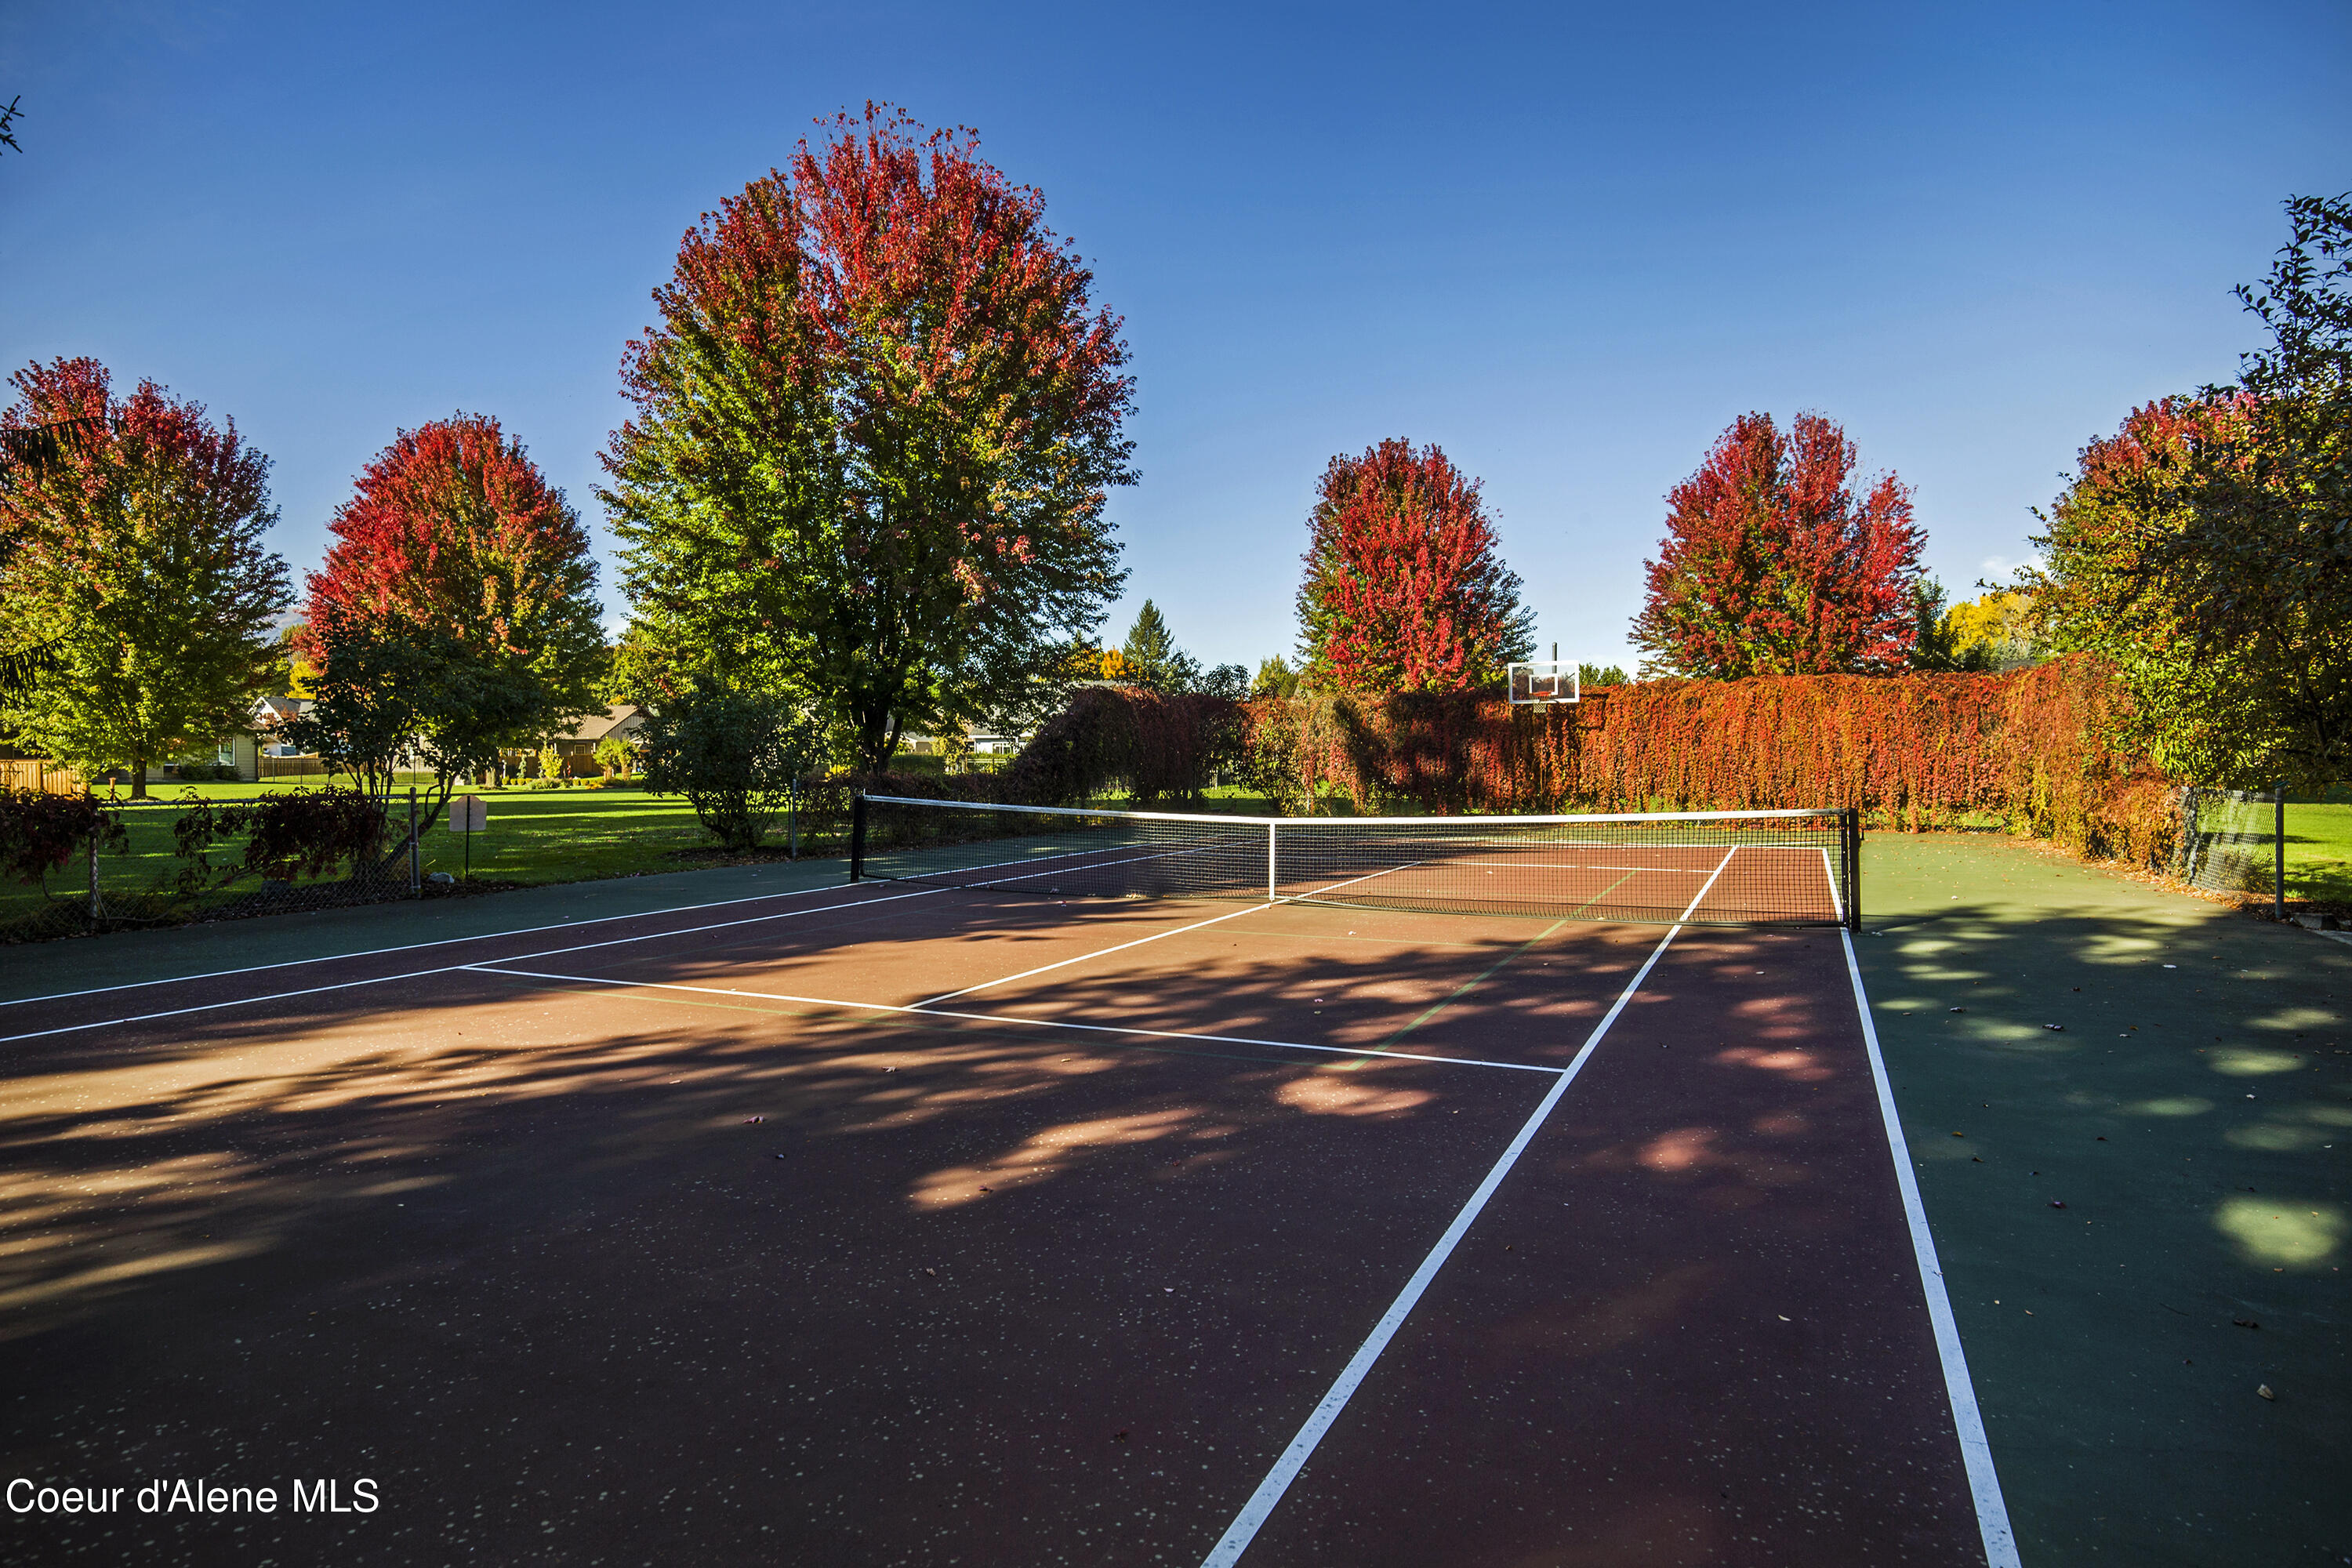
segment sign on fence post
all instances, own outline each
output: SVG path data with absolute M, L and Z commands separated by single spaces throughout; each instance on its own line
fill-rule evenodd
M 458 797 L 451 803 L 449 815 L 451 829 L 466 836 L 465 874 L 470 879 L 470 858 L 472 836 L 487 830 L 487 802 L 478 795 L 467 795 Z

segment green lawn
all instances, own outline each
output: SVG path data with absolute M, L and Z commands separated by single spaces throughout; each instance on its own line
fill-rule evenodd
M 2287 806 L 2287 896 L 2352 907 L 2352 802 L 2299 804 L 2290 801 Z
M 471 844 L 471 873 L 476 879 L 507 883 L 548 884 L 691 869 L 728 859 L 699 826 L 683 796 L 655 796 L 632 784 L 604 788 L 476 790 L 488 805 L 488 827 Z M 178 804 L 191 795 L 214 802 L 254 800 L 314 779 L 262 784 L 213 783 L 159 786 L 149 803 L 118 802 L 130 841 L 124 850 L 100 856 L 100 886 L 110 898 L 144 892 L 186 864 L 176 857 L 173 827 L 183 815 Z M 467 837 L 449 830 L 446 820 L 426 833 L 422 843 L 422 870 L 462 876 L 467 871 Z M 39 912 L 47 899 L 38 887 L 0 886 L 0 923 Z M 87 881 L 78 863 L 49 879 L 48 895 L 78 900 Z M 840 853 L 838 826 L 814 822 L 803 843 L 812 854 Z M 234 862 L 238 851 L 234 845 L 213 848 L 215 864 Z M 394 831 L 404 832 L 404 809 L 395 805 Z M 780 822 L 772 842 L 780 850 L 785 839 Z

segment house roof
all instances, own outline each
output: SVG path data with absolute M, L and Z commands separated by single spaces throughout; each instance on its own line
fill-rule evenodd
M 559 738 L 566 740 L 593 742 L 600 740 L 628 725 L 643 713 L 642 706 L 633 703 L 610 705 L 602 714 L 593 714 L 582 719 Z

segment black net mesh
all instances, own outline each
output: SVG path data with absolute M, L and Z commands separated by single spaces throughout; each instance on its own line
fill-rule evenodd
M 1858 829 L 1844 810 L 1532 817 L 1390 818 L 1264 818 L 1028 807 L 866 796 L 852 876 L 1067 898 L 1184 897 L 1264 900 L 1454 913 L 1722 923 L 1853 924 L 1856 918 Z

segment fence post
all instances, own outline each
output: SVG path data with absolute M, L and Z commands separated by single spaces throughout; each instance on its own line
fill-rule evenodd
M 2273 905 L 2274 920 L 2284 922 L 2285 826 L 2284 813 L 2286 788 L 2284 781 L 2279 781 L 2274 791 L 2274 893 Z
M 89 917 L 93 931 L 97 929 L 102 918 L 99 856 L 99 831 L 94 824 L 87 844 L 87 870 Z
M 419 896 L 421 892 L 421 875 L 420 850 L 417 829 L 417 789 L 413 784 L 408 791 L 408 842 L 411 896 Z
M 798 784 L 796 779 L 788 792 L 788 859 L 796 860 L 798 841 L 797 823 Z
M 853 797 L 849 881 L 861 880 L 865 854 L 867 817 L 867 803 L 862 790 Z

